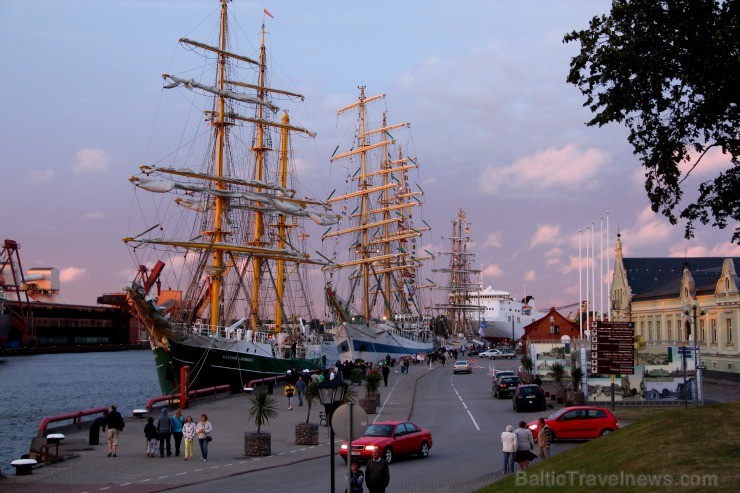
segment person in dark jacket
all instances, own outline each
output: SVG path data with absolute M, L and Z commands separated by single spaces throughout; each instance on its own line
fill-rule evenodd
M 171 447 L 172 421 L 170 416 L 169 416 L 167 408 L 163 408 L 157 422 L 157 431 L 159 435 L 159 445 L 160 457 L 164 457 L 165 447 L 166 442 L 166 450 L 167 456 L 171 456 Z
M 350 487 L 349 493 L 363 493 L 364 473 L 360 470 L 357 462 L 352 462 L 351 466 Z
M 156 426 L 154 424 L 154 418 L 149 417 L 147 423 L 144 428 L 144 431 L 147 442 L 147 457 L 155 458 L 155 455 L 157 444 L 159 438 Z
M 388 379 L 390 371 L 390 367 L 387 363 L 382 366 L 382 377 L 384 382 L 384 386 L 386 386 L 387 388 L 388 383 Z
M 365 470 L 365 480 L 370 493 L 384 493 L 389 483 L 390 479 L 388 464 L 384 459 L 380 457 L 380 451 L 377 447 L 373 450 L 372 455 L 373 459 L 367 463 Z
M 110 405 L 108 414 L 106 418 L 106 425 L 108 429 L 107 433 L 108 457 L 117 457 L 118 438 L 125 425 L 124 421 L 121 415 L 117 410 L 116 405 Z

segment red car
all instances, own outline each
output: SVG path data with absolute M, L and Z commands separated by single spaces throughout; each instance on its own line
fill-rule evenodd
M 545 419 L 546 424 L 551 430 L 553 440 L 558 439 L 564 440 L 571 439 L 590 439 L 605 435 L 619 428 L 618 421 L 609 409 L 602 407 L 584 406 L 562 408 Z M 538 421 L 530 421 L 527 426 L 536 438 L 539 429 Z
M 421 428 L 409 421 L 384 421 L 371 424 L 367 428 L 362 437 L 352 442 L 352 448 L 351 455 L 353 460 L 364 462 L 372 459 L 372 451 L 376 448 L 380 448 L 383 457 L 389 464 L 393 462 L 395 455 L 409 455 L 416 454 L 422 458 L 426 458 L 432 446 L 432 436 L 429 430 Z M 347 441 L 341 445 L 339 455 L 347 462 Z

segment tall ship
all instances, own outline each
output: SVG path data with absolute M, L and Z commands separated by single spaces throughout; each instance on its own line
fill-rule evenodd
M 449 332 L 453 335 L 469 339 L 476 338 L 502 342 L 519 340 L 524 335 L 524 327 L 538 319 L 532 296 L 526 296 L 521 300 L 514 299 L 511 293 L 489 287 L 483 288 L 482 270 L 474 266 L 475 255 L 469 250 L 470 236 L 470 224 L 464 210 L 460 209 L 457 216 L 452 222 L 452 233 L 449 239 L 451 247 L 449 252 L 444 252 L 450 259 L 449 267 L 438 270 L 449 276 L 449 285 L 445 288 L 449 293 L 447 303 L 436 306 L 448 313 Z
M 315 332 L 319 321 L 313 317 L 306 270 L 324 263 L 305 253 L 306 223 L 328 226 L 338 221 L 328 204 L 298 192 L 291 138 L 313 139 L 314 133 L 291 122 L 288 111 L 277 106 L 302 102 L 302 95 L 275 87 L 269 77 L 265 26 L 263 21 L 258 54 L 253 58 L 236 53 L 233 47 L 244 46 L 231 37 L 242 30 L 229 28 L 228 0 L 220 0 L 219 30 L 212 44 L 182 38 L 178 41 L 193 55 L 200 55 L 198 66 L 183 73 L 205 75 L 204 81 L 164 73 L 165 89 L 178 89 L 189 105 L 202 109 L 201 113 L 193 111 L 192 141 L 186 141 L 169 157 L 176 165 L 149 164 L 140 167 L 140 173 L 130 179 L 147 222 L 142 233 L 124 239 L 139 267 L 139 275 L 126 289 L 130 302 L 147 329 L 163 393 L 168 394 L 187 386 L 192 389 L 228 384 L 237 392 L 245 388 L 250 380 L 284 374 L 291 369 L 324 369 L 327 359 L 315 349 L 323 347 Z
M 449 266 L 436 270 L 447 276 L 449 280 L 448 284 L 440 288 L 448 292 L 445 304 L 437 304 L 436 308 L 447 313 L 447 331 L 449 335 L 464 339 L 471 339 L 484 334 L 476 332 L 481 319 L 480 314 L 484 308 L 475 303 L 470 293 L 477 287 L 473 279 L 482 272 L 474 267 L 475 254 L 469 251 L 470 237 L 470 224 L 464 209 L 459 209 L 456 217 L 452 222 L 451 236 L 448 238 L 450 242 L 450 251 L 441 253 L 449 258 Z
M 425 263 L 433 259 L 433 255 L 422 247 L 422 239 L 431 229 L 419 214 L 423 202 L 423 192 L 416 178 L 419 166 L 416 158 L 407 155 L 397 136 L 408 131 L 409 123 L 388 123 L 386 110 L 379 115 L 372 109 L 384 102 L 385 95 L 365 96 L 365 86 L 360 86 L 358 100 L 338 110 L 338 116 L 351 113 L 356 116 L 353 138 L 350 148 L 340 153 L 339 145 L 331 158 L 332 166 L 343 164 L 346 172 L 345 189 L 327 201 L 341 208 L 341 219 L 337 225 L 326 230 L 322 237 L 328 263 L 324 268 L 327 275 L 326 291 L 327 303 L 334 315 L 334 339 L 341 359 L 376 362 L 389 355 L 394 358 L 432 351 L 436 346 L 435 336 L 428 313 L 430 292 L 433 282 L 426 277 Z

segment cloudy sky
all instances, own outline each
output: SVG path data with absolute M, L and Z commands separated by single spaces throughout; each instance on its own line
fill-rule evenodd
M 579 292 L 579 230 L 596 225 L 596 278 L 601 275 L 600 253 L 612 259 L 617 230 L 621 233 L 626 256 L 740 256 L 740 250 L 728 242 L 732 232 L 700 228 L 692 241 L 683 240 L 683 229 L 650 212 L 639 165 L 626 141 L 626 129 L 613 125 L 602 128 L 585 127 L 589 114 L 577 89 L 565 83 L 569 61 L 579 47 L 562 43 L 564 33 L 586 27 L 590 17 L 609 11 L 608 0 L 558 0 L 384 1 L 251 2 L 235 0 L 232 5 L 235 28 L 249 38 L 239 52 L 254 57 L 265 7 L 275 16 L 266 19 L 271 52 L 282 86 L 305 94 L 306 103 L 292 119 L 319 134 L 296 155 L 314 195 L 327 196 L 332 186 L 328 160 L 340 140 L 336 110 L 357 98 L 357 85 L 366 85 L 368 94 L 386 93 L 386 105 L 396 121 L 411 121 L 414 153 L 422 165 L 427 217 L 434 230 L 433 241 L 438 251 L 449 250 L 446 239 L 458 209 L 464 208 L 470 220 L 474 254 L 484 273 L 484 284 L 511 291 L 517 297 L 534 295 L 539 309 L 576 303 Z M 181 37 L 210 40 L 218 10 L 217 0 L 35 0 L 0 1 L 0 44 L 4 49 L 0 91 L 3 101 L 0 147 L 3 151 L 0 233 L 19 242 L 24 268 L 56 266 L 62 272 L 62 296 L 75 303 L 93 304 L 98 294 L 118 291 L 134 274 L 135 263 L 120 238 L 137 232 L 131 222 L 134 199 L 128 179 L 143 164 L 159 159 L 169 151 L 153 129 L 182 129 L 163 96 L 161 74 L 173 69 L 182 50 L 177 41 Z M 686 182 L 693 187 L 727 164 L 720 156 L 714 156 Z M 607 211 L 610 237 L 606 238 Z

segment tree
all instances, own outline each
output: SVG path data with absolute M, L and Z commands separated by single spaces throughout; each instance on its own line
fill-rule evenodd
M 722 229 L 730 222 L 736 225 L 731 240 L 740 244 L 740 169 L 738 165 L 740 146 L 738 95 L 740 84 L 740 0 L 613 0 L 611 14 L 593 17 L 587 30 L 574 31 L 564 37 L 564 42 L 581 42 L 581 52 L 571 60 L 567 81 L 577 86 L 586 98 L 584 105 L 595 114 L 588 126 L 601 126 L 613 122 L 622 123 L 630 130 L 628 140 L 646 170 L 645 188 L 654 212 L 661 212 L 673 225 L 677 224 L 676 209 L 681 207 L 679 216 L 686 221 L 685 238 L 693 238 L 696 221 Z M 719 148 L 728 158 L 728 167 L 710 180 L 699 184 L 696 201 L 680 205 L 684 192 L 681 185 L 712 148 Z M 683 174 L 679 168 L 681 163 L 689 169 Z
M 278 417 L 277 406 L 277 401 L 269 395 L 267 391 L 260 391 L 254 396 L 250 398 L 251 405 L 247 416 L 252 419 L 257 428 L 257 433 L 260 433 L 261 426 L 268 423 L 270 419 L 274 419 Z

